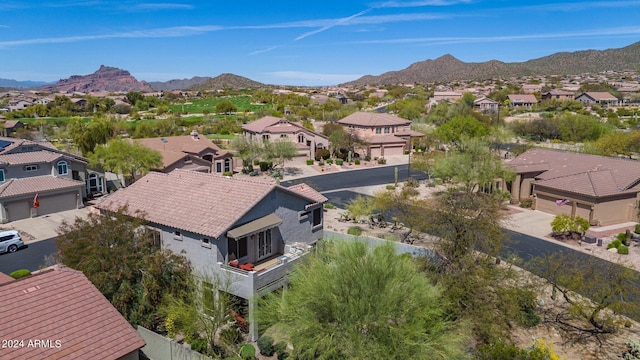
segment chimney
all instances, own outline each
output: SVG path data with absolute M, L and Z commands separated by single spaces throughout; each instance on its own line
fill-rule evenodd
M 193 130 L 192 130 L 190 134 L 193 139 L 193 140 L 197 140 L 199 139 L 199 135 L 197 131 L 195 129 Z

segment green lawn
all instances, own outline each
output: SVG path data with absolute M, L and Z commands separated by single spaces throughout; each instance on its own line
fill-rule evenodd
M 232 140 L 236 138 L 238 136 L 234 134 L 209 134 L 205 136 L 210 139 L 221 139 Z
M 183 104 L 176 103 L 168 106 L 171 111 L 174 112 L 194 114 L 202 114 L 204 110 L 208 110 L 211 114 L 215 113 L 215 108 L 217 104 L 223 101 L 229 101 L 235 105 L 238 112 L 253 112 L 268 105 L 261 105 L 251 104 L 251 96 L 237 96 L 235 97 L 209 98 L 201 99 L 195 99 Z
M 72 121 L 72 119 L 80 118 L 81 119 L 85 122 L 89 122 L 93 118 L 89 117 L 42 117 L 40 118 L 24 118 L 12 119 L 14 120 L 18 120 L 23 123 L 26 124 L 31 124 L 36 121 L 39 120 L 46 120 L 48 124 L 49 123 L 55 123 L 53 124 L 60 122 L 64 123 L 68 123 Z

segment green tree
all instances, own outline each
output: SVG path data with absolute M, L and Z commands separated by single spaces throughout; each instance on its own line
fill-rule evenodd
M 346 206 L 346 210 L 352 219 L 354 223 L 358 223 L 361 217 L 371 214 L 374 209 L 374 202 L 370 201 L 368 197 L 360 195 L 358 195 L 350 201 Z
M 263 144 L 259 141 L 253 139 L 246 136 L 238 136 L 231 141 L 231 146 L 239 155 L 243 160 L 249 164 L 252 164 L 254 159 L 256 159 L 260 157 L 262 153 L 262 148 Z
M 86 155 L 94 150 L 97 145 L 104 144 L 115 135 L 115 124 L 111 119 L 101 116 L 92 119 L 88 123 L 79 118 L 73 119 L 68 128 L 69 134 L 73 140 L 74 143 L 82 153 L 84 155 Z
M 215 112 L 221 114 L 229 114 L 237 111 L 237 107 L 231 102 L 227 100 L 224 100 L 215 105 Z
M 434 131 L 434 135 L 438 138 L 446 142 L 455 142 L 460 141 L 460 139 L 464 137 L 471 138 L 487 136 L 489 134 L 489 130 L 488 126 L 474 118 L 473 116 L 468 115 L 466 116 L 455 116 L 449 121 L 441 125 Z
M 105 145 L 98 146 L 93 153 L 88 154 L 89 164 L 93 166 L 99 166 L 107 171 L 116 173 L 123 174 L 127 180 L 133 182 L 140 176 L 145 174 L 152 169 L 159 169 L 163 166 L 161 154 L 157 151 L 148 148 L 136 142 L 131 142 L 118 138 L 114 138 Z
M 458 327 L 446 320 L 443 305 L 446 301 L 425 275 L 419 271 L 414 261 L 409 257 L 397 255 L 392 244 L 371 248 L 360 242 L 331 242 L 306 259 L 304 263 L 290 276 L 290 286 L 280 294 L 271 294 L 265 297 L 258 310 L 259 322 L 268 326 L 277 323 L 282 326 L 290 337 L 293 346 L 292 357 L 299 359 L 388 359 L 391 353 L 395 359 L 462 359 L 466 357 L 464 345 L 466 338 Z
M 298 154 L 298 151 L 294 143 L 287 138 L 282 138 L 277 140 L 265 142 L 263 145 L 263 156 L 265 160 L 270 161 L 274 161 L 274 166 L 280 165 L 284 168 L 285 161 L 290 160 Z
M 138 101 L 140 101 L 144 100 L 144 95 L 143 97 L 142 93 L 135 91 L 130 91 L 125 95 L 128 103 L 133 106 L 135 106 Z
M 128 216 L 125 208 L 107 216 L 91 215 L 86 219 L 76 218 L 74 223 L 63 222 L 58 230 L 59 235 L 56 239 L 57 255 L 61 263 L 82 272 L 132 325 L 141 325 L 150 329 L 158 329 L 162 324 L 158 309 L 168 295 L 181 299 L 188 290 L 187 286 L 191 271 L 189 263 L 184 257 L 162 249 L 154 243 L 151 231 L 144 226 L 144 220 Z

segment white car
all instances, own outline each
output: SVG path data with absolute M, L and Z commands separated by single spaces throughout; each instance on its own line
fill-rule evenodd
M 8 252 L 10 253 L 16 251 L 24 245 L 24 243 L 17 230 L 9 230 L 0 232 L 0 253 L 4 253 Z

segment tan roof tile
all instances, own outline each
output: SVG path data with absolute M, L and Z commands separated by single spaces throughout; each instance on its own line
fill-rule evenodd
M 26 346 L 19 348 L 2 348 L 1 358 L 13 359 L 113 359 L 121 357 L 144 346 L 145 342 L 132 327 L 82 273 L 63 266 L 58 266 L 24 278 L 0 285 L 0 334 L 6 339 L 24 339 Z M 53 347 L 26 347 L 28 341 L 36 339 L 49 340 L 55 342 Z M 59 347 L 54 346 L 56 340 L 60 341 Z
M 181 152 L 197 154 L 209 148 L 213 149 L 217 153 L 222 150 L 211 140 L 200 134 L 195 134 L 195 136 L 190 135 L 178 136 L 172 136 L 152 138 L 145 138 L 132 140 L 149 148 L 160 151 L 179 151 Z
M 301 195 L 307 198 L 312 200 L 316 203 L 323 203 L 328 201 L 328 199 L 310 186 L 304 183 L 300 183 L 302 184 L 298 184 L 285 188 L 288 190 Z
M 244 125 L 241 127 L 245 130 L 256 133 L 261 133 L 266 128 L 274 125 L 281 121 L 286 119 L 270 116 L 265 116 L 261 118 Z
M 42 193 L 50 191 L 71 188 L 80 188 L 84 186 L 84 182 L 63 177 L 47 176 L 41 176 L 26 178 L 7 180 L 4 184 L 0 185 L 0 198 L 36 193 Z
M 39 151 L 25 152 L 6 154 L 0 154 L 0 164 L 5 163 L 12 165 L 32 164 L 39 163 L 49 163 L 55 161 L 63 156 L 62 154 L 49 151 L 45 150 Z
M 393 115 L 384 113 L 364 112 L 356 112 L 338 121 L 341 124 L 346 125 L 363 126 L 367 127 L 382 126 L 386 126 L 409 125 L 411 122 Z

